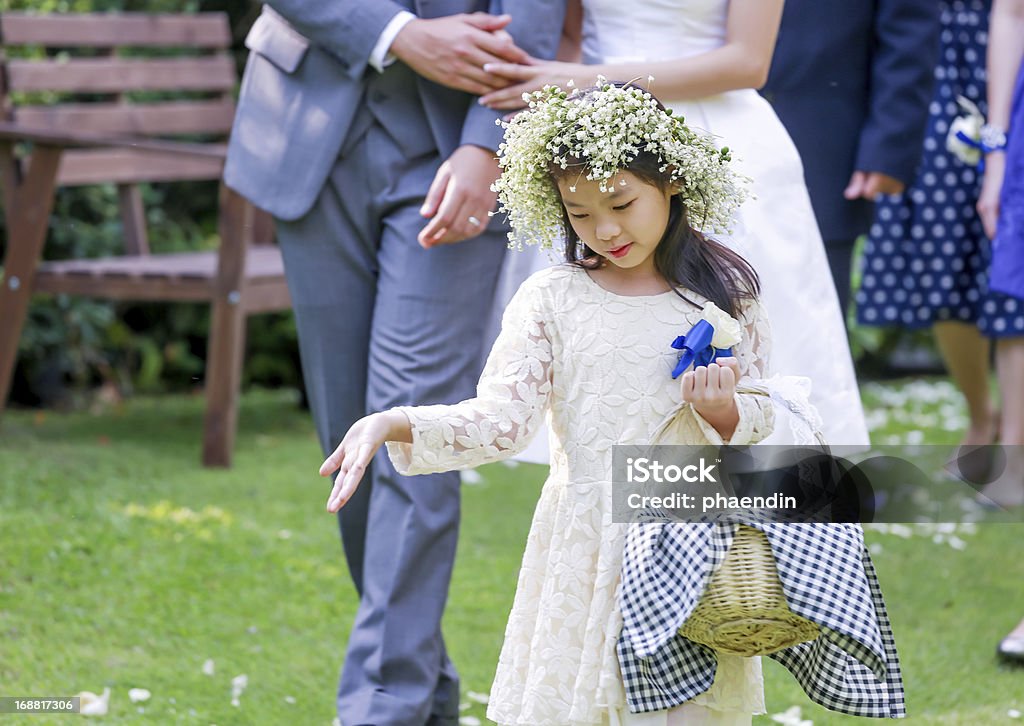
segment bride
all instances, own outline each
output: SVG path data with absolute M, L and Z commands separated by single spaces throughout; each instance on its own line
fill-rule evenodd
M 832 445 L 867 445 L 868 435 L 836 291 L 804 181 L 801 160 L 789 136 L 768 103 L 755 90 L 767 79 L 784 0 L 568 0 L 560 58 L 582 58 L 584 63 L 532 60 L 528 65 L 488 64 L 484 69 L 513 83 L 480 98 L 484 106 L 511 111 L 523 107 L 522 94 L 550 85 L 591 85 L 597 76 L 645 84 L 689 124 L 711 132 L 733 151 L 740 170 L 752 179 L 753 197 L 741 207 L 731 235 L 716 237 L 736 248 L 753 266 L 761 278 L 763 304 L 773 328 L 773 373 L 806 376 L 812 381 L 811 399 L 823 419 L 823 437 Z M 508 256 L 499 303 L 505 303 L 525 277 L 549 263 L 542 253 L 532 250 Z M 533 33 L 559 33 L 558 29 L 536 27 Z

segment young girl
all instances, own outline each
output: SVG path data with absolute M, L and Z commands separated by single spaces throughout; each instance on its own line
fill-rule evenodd
M 758 277 L 738 255 L 692 229 L 690 219 L 721 230 L 743 196 L 742 181 L 730 170 L 728 153 L 684 125 L 641 88 L 608 84 L 568 95 L 552 87 L 536 94 L 529 108 L 507 126 L 498 191 L 502 211 L 508 212 L 515 241 L 551 245 L 564 236 L 566 264 L 540 271 L 525 282 L 508 307 L 474 398 L 458 404 L 401 408 L 373 414 L 357 422 L 321 468 L 323 476 L 340 470 L 326 508 L 334 513 L 351 497 L 372 457 L 383 443 L 400 473 L 412 474 L 471 467 L 508 457 L 525 447 L 546 417 L 550 427 L 551 471 L 536 509 L 487 713 L 500 724 L 675 724 L 744 724 L 764 708 L 759 660 L 720 655 L 713 686 L 693 699 L 653 713 L 630 714 L 616 650 L 624 622 L 616 601 L 627 525 L 613 522 L 611 502 L 612 445 L 647 443 L 666 417 L 674 414 L 678 444 L 756 443 L 772 431 L 774 415 L 770 398 L 738 392 L 738 383 L 765 376 L 770 332 L 757 300 Z M 704 317 L 716 328 L 715 347 L 732 347 L 733 355 L 672 378 L 679 354 L 670 344 Z

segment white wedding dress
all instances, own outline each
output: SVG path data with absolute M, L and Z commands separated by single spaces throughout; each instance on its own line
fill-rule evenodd
M 741 253 L 759 273 L 761 284 L 761 301 L 773 329 L 773 371 L 783 375 L 806 376 L 812 382 L 811 400 L 823 419 L 822 436 L 831 445 L 867 445 L 869 440 L 845 330 L 825 251 L 808 195 L 798 152 L 769 104 L 752 88 L 668 105 L 690 125 L 708 131 L 733 151 L 740 171 L 751 178 L 753 196 L 740 209 L 731 236 L 715 236 Z M 670 60 L 707 52 L 724 44 L 728 0 L 584 0 L 583 55 L 586 63 L 605 63 Z M 521 252 L 509 252 L 496 302 L 501 309 L 528 275 L 550 264 L 550 253 L 531 248 Z M 538 442 L 523 458 L 546 463 L 546 453 Z M 658 95 L 657 78 L 649 90 Z

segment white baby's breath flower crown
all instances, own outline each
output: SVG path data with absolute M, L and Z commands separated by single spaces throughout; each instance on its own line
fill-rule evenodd
M 709 134 L 690 128 L 669 109 L 664 109 L 650 93 L 635 85 L 615 85 L 598 76 L 598 85 L 592 89 L 565 91 L 553 85 L 523 96 L 529 107 L 509 121 L 498 121 L 505 129 L 505 138 L 498 151 L 502 174 L 491 188 L 498 193 L 498 213 L 507 213 L 510 225 L 510 247 L 521 249 L 524 244 L 552 248 L 564 237 L 562 203 L 549 169 L 554 164 L 563 169 L 578 166 L 581 178 L 600 182 L 601 192 L 612 192 L 613 177 L 643 152 L 650 152 L 659 160 L 661 172 L 668 172 L 686 208 L 689 224 L 699 230 L 711 233 L 729 232 L 735 211 L 748 195 L 746 185 L 750 180 L 730 167 L 731 155 L 727 147 L 719 149 Z

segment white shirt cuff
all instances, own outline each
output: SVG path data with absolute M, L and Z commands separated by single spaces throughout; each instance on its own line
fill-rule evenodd
M 417 18 L 413 13 L 403 10 L 394 16 L 381 33 L 372 51 L 368 60 L 369 65 L 379 72 L 383 72 L 386 67 L 395 61 L 395 56 L 389 52 L 391 45 L 398 34 L 408 22 Z

